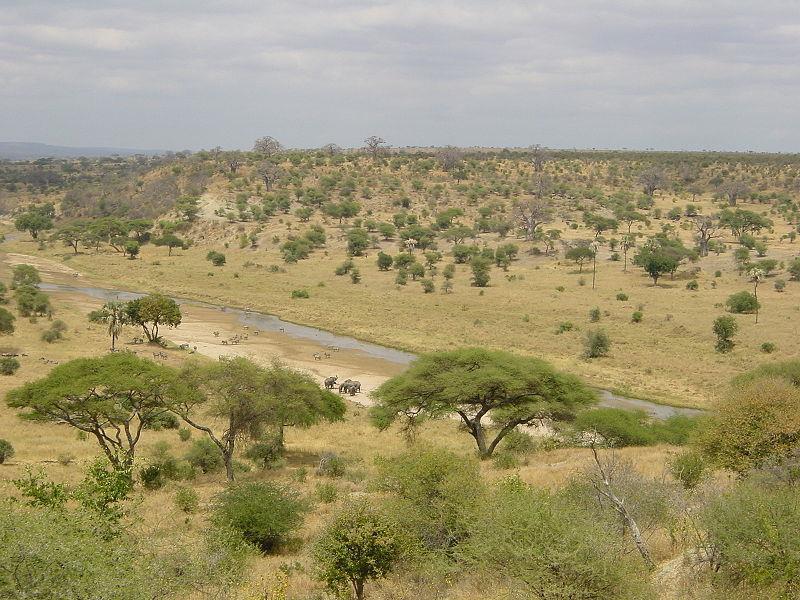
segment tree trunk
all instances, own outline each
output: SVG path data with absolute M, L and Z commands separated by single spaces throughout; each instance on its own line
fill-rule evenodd
M 364 580 L 356 580 L 352 582 L 353 584 L 355 595 L 357 600 L 364 600 Z

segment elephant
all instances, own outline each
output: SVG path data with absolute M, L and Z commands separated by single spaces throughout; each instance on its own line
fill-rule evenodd
M 339 376 L 330 376 L 332 377 L 327 377 L 324 381 L 325 388 L 328 389 L 333 389 L 336 385 L 338 377 Z
M 352 396 L 356 395 L 361 390 L 361 386 L 360 382 L 348 379 L 339 386 L 339 391 L 341 392 L 348 393 Z
M 339 384 L 339 388 L 338 389 L 339 393 L 345 392 L 349 391 L 349 388 L 352 381 L 351 379 L 346 379 L 346 380 Z

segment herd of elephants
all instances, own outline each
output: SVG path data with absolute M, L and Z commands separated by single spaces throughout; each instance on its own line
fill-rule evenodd
M 361 383 L 355 380 L 347 379 L 341 383 L 337 383 L 338 376 L 332 376 L 325 378 L 324 383 L 326 389 L 334 389 L 338 386 L 339 393 L 348 393 L 352 396 L 356 395 L 361 389 Z

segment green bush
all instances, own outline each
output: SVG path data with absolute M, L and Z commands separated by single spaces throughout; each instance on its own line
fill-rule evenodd
M 688 443 L 698 426 L 698 418 L 680 414 L 676 414 L 664 420 L 654 420 L 649 424 L 652 431 L 658 442 L 667 443 L 673 445 L 684 445 Z
M 631 317 L 631 321 L 634 323 L 638 323 L 642 322 L 643 318 L 643 312 L 641 311 L 634 311 Z
M 762 486 L 755 483 L 745 482 L 729 492 L 716 497 L 702 514 L 702 523 L 705 527 L 710 545 L 716 549 L 720 558 L 718 576 L 733 586 L 749 585 L 768 594 L 756 597 L 783 598 L 797 598 L 800 594 L 800 504 L 796 487 L 789 485 Z
M 556 334 L 561 334 L 565 332 L 571 331 L 575 329 L 575 325 L 572 322 L 566 321 L 560 323 L 557 327 Z
M 192 433 L 190 429 L 188 428 L 183 428 L 183 427 L 178 429 L 178 433 L 179 439 L 183 442 L 184 442 L 188 441 L 191 437 Z
M 352 597 L 346 591 L 350 585 L 357 600 L 364 600 L 364 586 L 367 581 L 385 577 L 392 569 L 395 563 L 402 557 L 404 549 L 403 539 L 397 525 L 373 509 L 365 502 L 358 502 L 345 507 L 326 528 L 314 547 L 313 555 L 318 571 L 318 577 L 325 583 L 328 590 L 336 598 Z
M 338 487 L 332 483 L 318 483 L 315 490 L 316 496 L 321 502 L 328 504 L 335 502 L 338 496 Z
M 604 356 L 608 354 L 611 344 L 610 339 L 604 331 L 600 330 L 587 332 L 584 345 L 584 352 L 583 354 L 585 358 L 595 358 Z
M 174 499 L 175 506 L 180 510 L 188 514 L 196 512 L 199 506 L 199 498 L 197 493 L 193 489 L 187 488 L 181 488 L 176 491 Z
M 0 334 L 12 334 L 15 329 L 14 325 L 15 317 L 11 312 L 4 308 L 0 307 Z
M 680 482 L 685 489 L 694 489 L 705 477 L 707 473 L 707 463 L 701 454 L 697 452 L 689 450 L 676 455 L 669 463 L 670 472 L 675 479 Z
M 282 449 L 280 441 L 277 437 L 260 440 L 250 445 L 245 453 L 245 457 L 252 461 L 262 468 L 268 468 L 282 457 Z
M 215 443 L 208 438 L 204 437 L 194 441 L 187 452 L 185 458 L 189 464 L 199 469 L 204 473 L 210 473 L 215 472 L 222 468 L 224 464 L 222 453 Z
M 655 597 L 646 585 L 647 575 L 640 561 L 630 553 L 616 527 L 579 506 L 568 498 L 526 485 L 517 478 L 507 478 L 491 489 L 490 497 L 483 505 L 482 517 L 473 522 L 470 536 L 459 551 L 465 569 L 471 572 L 482 572 L 494 578 L 503 577 L 513 581 L 521 598 L 538 598 L 551 600 L 582 599 L 646 600 Z
M 533 452 L 537 449 L 538 445 L 535 439 L 530 434 L 514 429 L 505 436 L 502 441 L 502 449 L 511 452 L 519 454 L 527 454 Z
M 180 422 L 177 416 L 172 413 L 163 412 L 154 415 L 147 420 L 144 425 L 145 428 L 155 431 L 159 431 L 163 429 L 171 430 L 179 428 Z
M 690 280 L 686 285 L 686 289 L 691 291 L 695 291 L 699 289 L 699 285 L 697 281 L 695 280 Z
M 646 446 L 656 443 L 656 437 L 647 425 L 647 414 L 642 411 L 632 411 L 615 408 L 600 408 L 580 412 L 572 425 L 578 432 L 595 431 L 603 437 L 608 444 L 616 447 L 635 446 Z
M 341 477 L 344 475 L 346 467 L 345 461 L 338 454 L 331 452 L 326 452 L 321 455 L 316 472 L 317 475 L 335 478 Z
M 307 290 L 301 289 L 296 289 L 291 292 L 291 297 L 294 299 L 305 299 L 309 298 L 309 293 Z
M 786 284 L 785 280 L 781 279 L 777 279 L 774 283 L 774 287 L 775 291 L 780 292 L 784 292 L 786 287 Z
M 593 307 L 589 312 L 589 318 L 590 322 L 596 322 L 600 321 L 601 317 L 601 310 L 597 307 Z
M 151 490 L 156 490 L 162 488 L 166 483 L 166 479 L 159 465 L 155 464 L 151 464 L 140 469 L 140 479 L 144 488 Z
M 206 260 L 210 261 L 214 266 L 222 266 L 226 263 L 226 259 L 225 255 L 219 252 L 212 250 L 207 253 Z
M 755 296 L 751 293 L 747 291 L 741 291 L 729 296 L 725 303 L 731 313 L 741 314 L 742 313 L 754 313 L 760 306 Z
M 15 374 L 20 367 L 20 362 L 16 358 L 12 357 L 2 357 L 0 360 L 0 374 L 9 376 Z
M 496 468 L 504 470 L 513 469 L 519 467 L 519 461 L 518 456 L 510 452 L 500 451 L 502 452 L 495 452 L 492 457 L 492 461 Z
M 761 352 L 768 354 L 769 354 L 773 353 L 776 349 L 777 347 L 775 343 L 771 342 L 765 342 L 761 344 L 760 348 Z
M 11 458 L 15 455 L 15 451 L 13 445 L 5 439 L 0 439 L 0 464 L 3 464 L 6 460 Z
M 248 542 L 267 553 L 276 549 L 293 532 L 301 525 L 306 507 L 297 492 L 287 487 L 265 482 L 255 482 L 233 485 L 225 489 L 216 499 L 213 509 L 212 521 L 217 525 L 235 530 Z
M 621 293 L 617 293 L 616 298 L 619 301 L 627 301 L 629 298 L 627 294 L 620 292 Z

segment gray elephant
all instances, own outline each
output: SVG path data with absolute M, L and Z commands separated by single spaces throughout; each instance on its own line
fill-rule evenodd
M 339 393 L 346 392 L 350 391 L 349 390 L 350 385 L 352 381 L 351 379 L 346 379 L 346 380 L 340 383 L 338 389 Z
M 343 391 L 350 394 L 351 396 L 355 396 L 361 389 L 361 385 L 359 381 L 347 380 L 340 387 L 340 392 Z
M 327 377 L 324 381 L 325 388 L 328 389 L 332 389 L 336 387 L 338 376 L 330 376 L 332 377 Z

